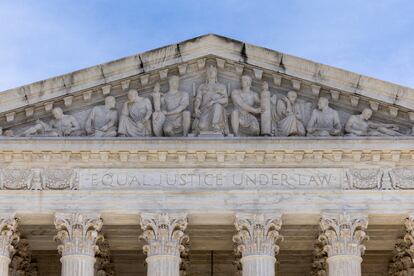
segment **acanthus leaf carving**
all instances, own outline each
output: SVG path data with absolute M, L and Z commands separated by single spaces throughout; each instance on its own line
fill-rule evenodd
M 391 276 L 412 275 L 414 272 L 414 220 L 414 216 L 411 214 L 405 219 L 404 224 L 404 233 L 402 237 L 398 239 L 394 247 L 393 256 L 388 268 L 388 274 Z
M 274 257 L 279 251 L 279 247 L 278 243 L 284 239 L 279 232 L 282 225 L 281 215 L 265 214 L 237 214 L 235 220 L 235 227 L 237 232 L 233 237 L 233 241 L 236 245 L 236 252 L 240 253 L 243 257 L 251 255 L 266 255 Z
M 151 213 L 143 213 L 141 216 L 141 221 L 140 225 L 144 233 L 139 237 L 147 243 L 143 247 L 143 252 L 149 256 L 160 255 L 170 255 L 179 257 L 181 253 L 185 250 L 184 244 L 188 242 L 189 238 L 185 233 L 188 223 L 186 214 Z
M 328 268 L 327 259 L 328 255 L 326 251 L 324 250 L 326 245 L 327 245 L 327 240 L 323 238 L 318 237 L 318 239 L 314 242 L 313 259 L 312 263 L 311 276 L 326 276 L 328 272 Z
M 351 255 L 360 257 L 364 254 L 365 248 L 363 244 L 368 238 L 365 231 L 368 226 L 368 216 L 361 214 L 353 214 L 345 212 L 339 213 L 327 213 L 323 214 L 320 220 L 320 226 L 323 232 L 319 237 L 319 240 L 327 243 L 324 249 L 328 254 L 328 257 L 340 255 Z
M 114 276 L 115 274 L 114 265 L 112 261 L 110 251 L 110 247 L 108 241 L 105 239 L 101 239 L 97 242 L 98 250 L 95 257 L 96 257 L 96 261 L 94 266 L 95 270 L 95 276 Z
M 55 240 L 59 242 L 58 249 L 59 253 L 63 256 L 72 255 L 85 255 L 94 257 L 96 252 L 98 251 L 98 246 L 95 244 L 104 237 L 99 233 L 102 227 L 103 223 L 100 215 L 94 214 L 68 213 L 55 213 L 55 226 L 58 231 L 57 235 L 55 236 Z
M 19 239 L 19 234 L 17 230 L 18 222 L 17 218 L 15 218 L 15 215 L 5 214 L 0 214 L 0 256 L 2 256 L 10 258 L 15 252 L 15 246 Z
M 32 254 L 31 249 L 29 243 L 27 239 L 20 239 L 16 246 L 16 252 L 14 253 L 9 266 L 9 276 L 38 276 L 37 264 L 32 258 Z

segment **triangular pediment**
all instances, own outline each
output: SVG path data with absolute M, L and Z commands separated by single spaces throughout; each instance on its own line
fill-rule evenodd
M 373 112 L 372 122 L 398 125 L 400 134 L 411 135 L 411 126 L 414 119 L 414 90 L 408 88 L 285 54 L 216 35 L 206 35 L 189 40 L 125 58 L 34 83 L 0 93 L 0 120 L 3 130 L 17 136 L 35 124 L 39 120 L 46 122 L 52 120 L 52 109 L 59 106 L 65 114 L 73 115 L 84 129 L 86 118 L 94 106 L 102 105 L 108 95 L 115 96 L 117 111 L 121 115 L 123 106 L 127 99 L 127 92 L 131 89 L 137 90 L 138 94 L 154 104 L 153 93 L 156 83 L 160 83 L 162 96 L 169 90 L 168 77 L 175 75 L 180 77 L 180 90 L 188 94 L 190 103 L 187 109 L 190 113 L 194 114 L 194 102 L 200 86 L 206 82 L 206 70 L 211 64 L 218 69 L 218 82 L 224 85 L 228 94 L 229 101 L 225 109 L 225 116 L 231 132 L 231 114 L 234 109 L 231 92 L 240 88 L 241 75 L 249 75 L 252 80 L 252 91 L 260 95 L 264 81 L 269 85 L 271 108 L 276 109 L 278 104 L 283 105 L 283 100 L 289 91 L 295 91 L 306 115 L 304 115 L 305 127 L 321 96 L 329 100 L 331 108 L 337 111 L 341 124 L 341 135 L 345 134 L 344 127 L 351 115 L 360 114 L 364 108 L 370 108 Z M 260 114 L 256 114 L 257 121 L 261 122 Z

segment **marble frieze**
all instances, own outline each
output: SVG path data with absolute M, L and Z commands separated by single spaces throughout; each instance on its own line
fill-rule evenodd
M 5 190 L 161 190 L 178 191 L 243 190 L 414 190 L 414 168 L 365 168 L 361 169 L 351 168 L 240 168 L 236 170 L 230 168 L 165 168 L 161 170 L 154 168 L 132 169 L 118 168 L 114 169 L 92 168 L 60 169 L 36 169 L 8 168 L 0 170 L 0 189 Z

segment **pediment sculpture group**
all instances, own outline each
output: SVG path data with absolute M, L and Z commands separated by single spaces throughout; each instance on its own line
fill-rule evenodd
M 351 115 L 343 128 L 337 111 L 330 107 L 328 98 L 320 97 L 316 108 L 312 110 L 312 103 L 297 99 L 296 91 L 289 91 L 287 95 L 279 98 L 271 94 L 267 83 L 263 82 L 261 93 L 257 93 L 251 90 L 252 80 L 250 76 L 246 75 L 241 76 L 241 89 L 233 89 L 229 95 L 226 86 L 218 82 L 217 75 L 217 69 L 213 64 L 206 68 L 207 77 L 206 82 L 200 85 L 197 89 L 193 104 L 193 112 L 190 112 L 190 100 L 189 93 L 179 90 L 179 76 L 173 76 L 169 77 L 169 91 L 161 94 L 159 83 L 155 85 L 151 103 L 149 98 L 140 96 L 135 88 L 128 91 L 127 100 L 122 107 L 120 115 L 116 108 L 116 99 L 112 96 L 106 97 L 104 105 L 93 107 L 87 117 L 83 129 L 76 118 L 71 115 L 64 114 L 61 108 L 57 107 L 52 110 L 53 119 L 47 123 L 40 120 L 16 136 L 50 136 L 54 137 L 75 136 L 116 137 L 114 136 L 135 137 L 153 136 L 162 137 L 197 135 L 250 136 L 342 136 L 401 136 L 397 125 L 391 124 L 377 123 L 370 120 L 373 112 L 370 108 L 364 109 L 361 114 Z M 231 98 L 234 108 L 228 113 L 227 107 Z

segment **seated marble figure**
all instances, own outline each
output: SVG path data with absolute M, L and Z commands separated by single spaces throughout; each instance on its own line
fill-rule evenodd
M 191 125 L 191 114 L 187 109 L 190 103 L 189 99 L 189 95 L 185 92 L 179 90 L 179 76 L 173 76 L 169 78 L 169 91 L 162 96 L 161 97 L 159 83 L 155 87 L 153 96 L 154 102 L 154 108 L 155 110 L 152 116 L 154 134 L 157 136 L 179 136 L 187 136 Z
M 341 134 L 341 125 L 338 113 L 337 111 L 329 107 L 329 100 L 324 97 L 320 97 L 318 101 L 318 107 L 313 110 L 312 114 L 307 126 L 307 136 L 337 136 Z
M 277 134 L 281 136 L 306 136 L 306 119 L 309 119 L 311 111 L 311 104 L 307 102 L 299 101 L 297 99 L 297 93 L 294 91 L 288 91 L 287 96 L 277 100 L 275 116 L 273 116 L 273 120 L 277 120 Z
M 150 120 L 152 113 L 152 104 L 148 98 L 140 97 L 136 89 L 131 89 L 128 93 L 128 99 L 124 104 L 122 110 L 118 129 L 118 133 L 120 136 L 133 137 L 151 136 L 152 134 L 151 122 Z
M 20 136 L 48 136 L 53 137 L 76 136 L 80 136 L 84 134 L 77 119 L 73 116 L 64 114 L 62 108 L 57 107 L 52 110 L 52 113 L 54 118 L 48 123 L 38 120 L 35 125 L 30 127 L 23 132 Z
M 349 136 L 399 136 L 404 135 L 397 131 L 399 130 L 398 126 L 394 124 L 376 123 L 373 122 L 369 119 L 372 117 L 373 111 L 369 108 L 365 108 L 360 115 L 351 115 L 347 122 L 345 126 L 345 133 Z
M 117 130 L 118 112 L 115 107 L 117 102 L 113 96 L 109 96 L 105 98 L 105 104 L 93 107 L 86 120 L 85 124 L 85 128 L 87 135 L 91 136 L 100 137 L 115 137 L 117 134 Z
M 193 131 L 195 134 L 206 133 L 213 133 L 223 135 L 228 135 L 228 127 L 227 116 L 225 108 L 228 103 L 228 96 L 226 86 L 218 82 L 217 77 L 217 68 L 213 65 L 207 66 L 207 82 L 198 87 L 194 103 L 194 112 Z
M 251 86 L 252 80 L 249 76 L 245 75 L 241 77 L 241 89 L 236 89 L 232 91 L 231 96 L 234 105 L 234 109 L 231 115 L 231 123 L 234 134 L 236 136 L 244 135 L 249 136 L 256 136 L 260 134 L 260 126 L 257 118 L 252 114 L 261 114 L 261 108 L 255 106 L 261 104 L 259 95 L 251 90 Z

